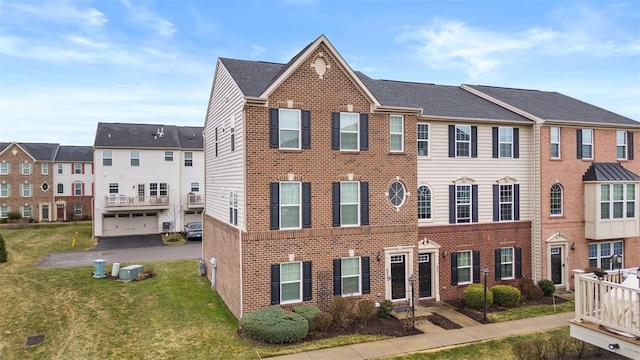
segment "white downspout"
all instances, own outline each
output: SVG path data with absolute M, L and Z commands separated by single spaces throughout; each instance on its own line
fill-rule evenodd
M 239 257 L 240 263 L 239 261 L 240 269 L 240 319 L 241 317 L 242 319 L 244 306 L 243 301 L 243 277 L 244 279 L 243 272 L 243 258 L 242 253 L 243 255 L 242 244 L 242 231 L 239 227 L 238 229 L 239 249 Z

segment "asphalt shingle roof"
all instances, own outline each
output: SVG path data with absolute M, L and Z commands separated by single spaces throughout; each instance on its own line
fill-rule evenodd
M 54 143 L 26 143 L 18 142 L 17 144 L 23 149 L 31 156 L 37 161 L 53 161 L 55 158 L 60 144 Z M 0 152 L 4 151 L 4 150 L 13 143 L 8 142 L 0 143 Z
M 583 176 L 583 181 L 640 181 L 640 176 L 639 176 L 625 168 L 619 163 L 598 163 L 594 162 L 587 170 Z
M 224 58 L 220 58 L 220 60 L 245 96 L 256 97 L 260 96 L 266 89 L 276 78 L 280 74 L 280 70 L 285 66 L 284 64 L 265 62 L 241 60 Z
M 195 149 L 202 149 L 202 127 L 180 127 L 173 125 L 151 124 L 111 123 L 98 123 L 94 145 L 95 147 L 132 148 L 161 148 L 165 149 L 170 148 L 182 148 L 182 142 L 190 148 Z M 192 142 L 188 139 L 192 134 L 196 134 L 195 138 L 199 139 Z M 158 135 L 162 132 L 162 136 Z
M 93 147 L 89 146 L 60 146 L 57 154 L 55 160 L 57 162 L 93 162 Z
M 613 125 L 623 125 L 640 126 L 639 122 L 593 105 L 562 94 L 557 92 L 553 92 L 478 85 L 466 85 L 506 103 L 521 109 L 544 120 L 554 120 L 570 122 L 578 122 L 597 123 Z

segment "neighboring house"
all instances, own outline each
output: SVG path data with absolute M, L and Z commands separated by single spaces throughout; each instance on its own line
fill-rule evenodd
M 620 267 L 640 265 L 640 215 L 638 209 L 638 200 L 640 196 L 640 160 L 634 143 L 640 130 L 640 123 L 630 119 L 555 92 L 481 86 L 463 85 L 465 89 L 514 111 L 534 121 L 537 142 L 540 147 L 538 165 L 534 167 L 535 199 L 540 199 L 533 210 L 537 215 L 533 225 L 534 279 L 551 279 L 559 289 L 567 290 L 573 285 L 571 270 L 598 267 L 607 270 Z
M 53 173 L 53 191 L 55 195 L 55 217 L 59 220 L 75 220 L 91 218 L 92 213 L 93 185 L 94 178 L 93 167 L 93 148 L 90 146 L 60 146 L 58 150 L 53 168 L 48 170 Z
M 164 125 L 114 123 L 98 123 L 94 147 L 94 171 L 95 175 L 94 200 L 94 236 L 112 236 L 146 234 L 155 234 L 163 232 L 181 231 L 186 222 L 201 219 L 204 202 L 203 142 L 202 127 L 193 127 Z
M 413 295 L 430 301 L 460 297 L 467 284 L 481 282 L 483 269 L 489 269 L 491 284 L 497 279 L 514 281 L 523 275 L 531 276 L 531 178 L 533 121 L 457 87 L 375 80 L 353 71 L 323 35 L 285 64 L 218 59 L 205 126 L 206 205 L 203 248 L 212 285 L 236 316 L 272 304 L 312 303 L 323 307 L 336 295 L 407 303 Z
M 7 218 L 9 212 L 17 211 L 25 218 L 31 218 L 37 221 L 53 221 L 57 219 L 54 211 L 55 199 L 53 168 L 55 157 L 60 145 L 48 143 L 23 143 L 14 142 L 10 143 L 0 143 L 0 218 Z

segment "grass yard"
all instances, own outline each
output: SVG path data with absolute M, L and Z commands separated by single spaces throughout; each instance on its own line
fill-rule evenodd
M 194 260 L 143 263 L 146 269 L 152 268 L 155 272 L 155 278 L 127 283 L 92 277 L 93 267 L 58 269 L 43 269 L 34 267 L 48 252 L 92 249 L 95 245 L 91 235 L 91 224 L 77 225 L 46 225 L 36 228 L 11 230 L 0 229 L 9 253 L 9 262 L 0 264 L 0 359 L 173 359 L 177 358 L 198 359 L 257 359 L 261 356 L 279 355 L 375 340 L 377 337 L 354 335 L 285 347 L 269 346 L 257 346 L 240 340 L 236 334 L 237 322 L 217 295 L 211 290 L 209 281 L 200 275 Z M 27 336 L 44 335 L 46 340 L 40 345 L 26 347 Z M 79 234 L 74 249 L 70 246 L 76 230 Z

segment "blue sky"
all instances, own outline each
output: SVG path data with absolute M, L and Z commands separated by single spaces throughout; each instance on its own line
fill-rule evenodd
M 449 85 L 476 84 L 557 91 L 640 121 L 640 1 L 553 1 L 549 0 L 439 1 L 238 0 L 152 1 L 120 0 L 58 0 L 52 1 L 0 0 L 0 142 L 55 142 L 65 145 L 93 145 L 97 122 L 147 123 L 203 126 L 208 98 L 217 58 L 223 57 L 284 63 L 321 34 L 325 34 L 353 69 L 361 71 L 373 78 L 435 83 Z

